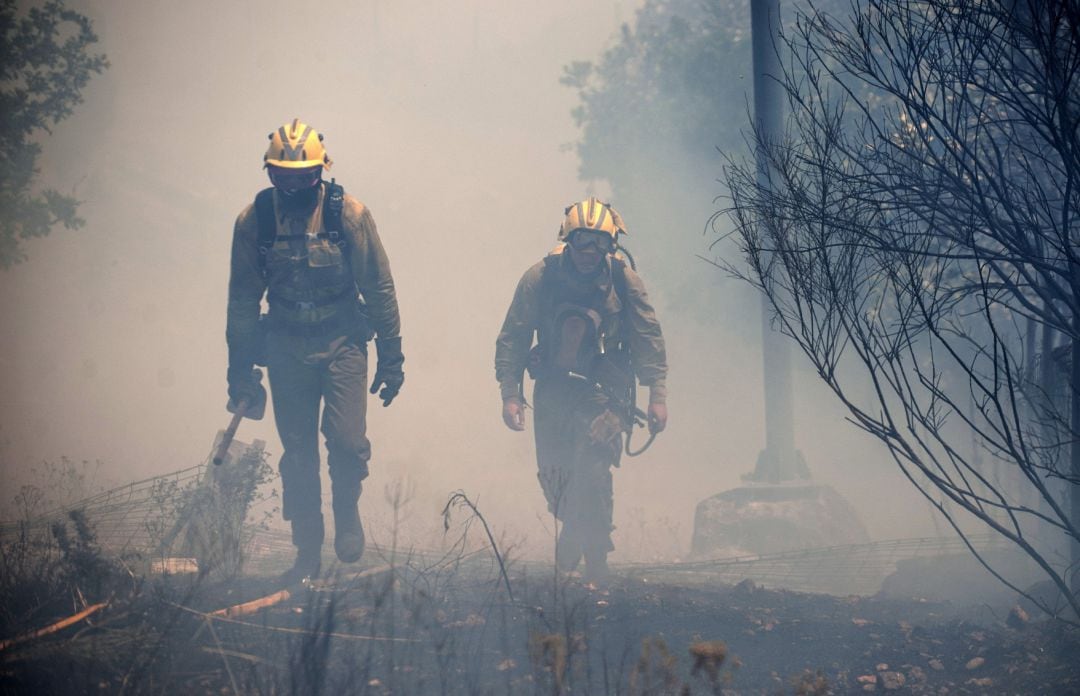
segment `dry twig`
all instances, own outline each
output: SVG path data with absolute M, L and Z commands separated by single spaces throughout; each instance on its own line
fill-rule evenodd
M 69 617 L 48 626 L 26 634 L 9 639 L 0 641 L 0 651 L 5 650 L 15 645 L 57 632 L 86 618 L 107 606 L 109 602 L 102 602 L 93 605 Z
M 323 632 L 258 624 L 239 620 L 220 615 L 213 615 L 171 602 L 166 602 L 172 606 L 205 619 L 274 632 L 304 635 L 326 635 L 330 637 L 348 640 L 411 643 L 419 643 L 419 639 L 360 635 L 336 632 Z
M 485 519 L 476 506 L 462 491 L 457 491 L 451 495 L 443 510 L 444 530 L 449 530 L 450 509 L 455 505 L 464 505 L 471 509 L 476 518 L 482 523 L 499 566 L 504 584 L 511 602 L 515 602 L 504 563 L 492 533 Z
M 214 618 L 221 617 L 235 617 L 253 613 L 261 609 L 270 607 L 288 600 L 293 595 L 287 590 L 282 590 L 267 596 L 210 612 L 207 615 Z

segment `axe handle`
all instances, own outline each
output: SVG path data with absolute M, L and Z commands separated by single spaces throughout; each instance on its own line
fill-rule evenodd
M 218 466 L 223 462 L 240 423 L 246 412 L 248 405 L 247 400 L 241 400 L 237 407 L 235 412 L 213 456 L 213 463 Z

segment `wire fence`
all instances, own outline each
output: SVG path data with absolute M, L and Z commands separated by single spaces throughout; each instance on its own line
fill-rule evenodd
M 669 564 L 622 564 L 616 567 L 621 574 L 651 581 L 706 586 L 749 579 L 763 586 L 835 594 L 873 594 L 881 588 L 883 580 L 897 569 L 898 564 L 906 560 L 967 554 L 970 546 L 981 553 L 1006 546 L 990 534 L 967 536 L 912 538 Z M 177 502 L 184 492 L 205 483 L 214 472 L 204 463 L 171 473 L 130 483 L 21 522 L 0 522 L 0 543 L 7 544 L 19 536 L 48 535 L 53 524 L 66 521 L 73 511 L 80 511 L 93 528 L 100 548 L 111 553 L 135 552 L 156 559 L 169 555 L 186 511 Z M 278 571 L 294 552 L 288 531 L 250 526 L 244 527 L 244 572 L 258 574 Z M 236 452 L 242 458 L 248 445 L 236 443 L 246 449 Z
M 750 555 L 701 561 L 658 565 L 630 564 L 619 567 L 623 573 L 648 580 L 700 585 L 738 582 L 749 579 L 763 586 L 809 592 L 821 592 L 833 594 L 875 594 L 881 587 L 882 581 L 895 570 L 900 562 L 913 559 L 938 557 L 969 553 L 971 546 L 981 553 L 998 548 L 1005 548 L 1004 543 L 987 534 L 968 536 L 966 540 L 959 537 L 933 537 L 886 540 L 859 544 L 825 547 L 757 555 Z
M 131 551 L 149 551 L 160 542 L 166 528 L 174 524 L 176 515 L 174 500 L 178 493 L 197 485 L 206 476 L 206 463 L 160 476 L 135 481 L 46 512 L 27 520 L 0 522 L 0 542 L 8 543 L 17 536 L 26 535 L 33 537 L 47 535 L 54 524 L 65 524 L 72 513 L 78 511 L 91 523 L 98 543 L 102 549 L 115 553 Z
M 285 548 L 279 536 L 244 522 L 265 466 L 264 442 L 257 440 L 251 444 L 233 441 L 221 466 L 209 466 L 209 457 L 199 464 L 166 474 L 134 481 L 18 521 L 0 521 L 0 544 L 37 548 L 47 551 L 53 543 L 57 526 L 78 528 L 82 520 L 92 537 L 92 543 L 104 553 L 123 556 L 162 567 L 191 567 L 192 563 L 171 564 L 168 560 L 185 561 L 200 557 L 200 561 L 225 562 L 237 567 L 252 545 L 259 551 Z

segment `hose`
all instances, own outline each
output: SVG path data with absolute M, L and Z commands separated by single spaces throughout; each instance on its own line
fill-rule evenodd
M 630 428 L 627 432 L 625 444 L 625 454 L 629 457 L 635 457 L 645 452 L 651 445 L 655 439 L 657 434 L 656 432 L 650 432 L 650 436 L 644 445 L 639 449 L 635 451 L 631 449 L 631 441 L 634 427 L 638 425 L 646 425 L 648 416 L 637 408 L 637 398 L 636 389 L 630 389 L 630 411 L 631 423 Z
M 625 444 L 625 452 L 627 457 L 635 457 L 645 452 L 651 445 L 655 439 L 657 434 L 656 432 L 651 432 L 649 437 L 644 445 L 639 449 L 635 451 L 631 451 L 631 440 L 633 431 L 628 432 Z

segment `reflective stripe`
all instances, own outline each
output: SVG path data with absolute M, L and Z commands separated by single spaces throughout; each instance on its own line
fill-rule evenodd
M 606 219 L 609 212 L 607 206 L 600 202 L 593 199 L 580 202 L 576 205 L 577 218 L 576 223 L 567 233 L 571 232 L 575 229 L 591 229 L 599 231 L 603 231 L 603 224 Z M 596 214 L 596 219 L 591 219 L 595 210 Z M 599 210 L 597 212 L 594 206 L 598 206 Z M 584 206 L 588 204 L 588 211 Z
M 295 148 L 288 142 L 290 141 L 283 126 L 279 128 L 279 136 L 281 137 L 283 150 L 281 159 L 293 161 L 302 161 L 301 154 L 303 150 L 303 146 L 312 130 L 312 126 L 306 126 L 305 130 L 299 139 Z
M 598 220 L 593 224 L 589 226 L 598 230 L 602 230 L 603 222 L 606 216 L 607 212 L 607 208 L 601 204 L 600 207 L 600 214 Z

